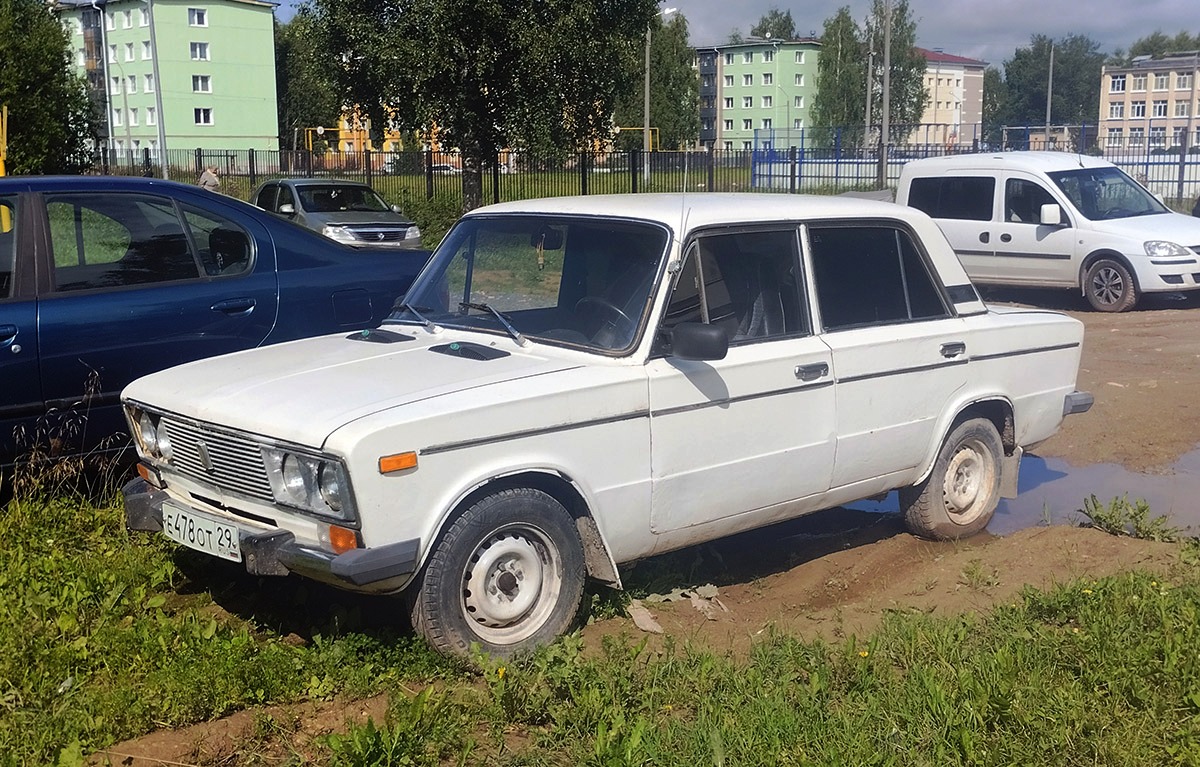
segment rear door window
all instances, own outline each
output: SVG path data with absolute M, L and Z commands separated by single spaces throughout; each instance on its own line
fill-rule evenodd
M 908 200 L 909 205 L 922 211 L 934 218 L 985 221 L 992 220 L 995 178 L 982 176 L 963 176 L 959 177 L 939 177 L 915 178 L 911 181 Z

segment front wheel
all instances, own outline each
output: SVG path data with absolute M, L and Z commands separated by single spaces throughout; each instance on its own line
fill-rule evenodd
M 1105 312 L 1122 312 L 1133 308 L 1138 298 L 1137 289 L 1131 274 L 1123 264 L 1115 260 L 1101 259 L 1092 264 L 1086 271 L 1083 285 L 1085 296 L 1094 310 Z
M 474 643 L 488 655 L 505 658 L 548 643 L 568 629 L 575 618 L 581 600 L 585 577 L 584 553 L 575 523 L 561 504 L 545 493 L 527 487 L 500 491 L 475 502 L 445 530 L 432 553 L 419 582 L 413 586 L 409 594 L 413 627 L 437 650 L 448 655 L 466 656 Z
M 990 420 L 978 418 L 964 421 L 951 430 L 939 453 L 930 476 L 921 484 L 900 490 L 900 501 L 908 530 L 918 536 L 935 539 L 950 540 L 967 537 L 984 530 L 991 518 L 1000 500 L 1003 448 L 999 434 Z

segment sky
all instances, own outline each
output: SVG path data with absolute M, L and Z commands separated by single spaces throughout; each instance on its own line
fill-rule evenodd
M 1195 0 L 910 0 L 910 6 L 917 21 L 918 45 L 1003 66 L 1019 46 L 1027 45 L 1034 33 L 1054 37 L 1081 33 L 1100 43 L 1106 54 L 1117 48 L 1127 49 L 1134 41 L 1159 29 L 1171 36 L 1180 31 L 1200 34 L 1200 4 Z M 871 0 L 806 0 L 802 2 L 782 0 L 665 0 L 660 8 L 676 8 L 687 17 L 692 45 L 716 44 L 726 41 L 735 27 L 745 35 L 753 24 L 772 7 L 791 11 L 799 35 L 820 35 L 825 19 L 834 15 L 841 6 L 848 5 L 857 21 L 865 18 Z M 291 18 L 294 0 L 283 0 L 279 11 L 280 19 Z

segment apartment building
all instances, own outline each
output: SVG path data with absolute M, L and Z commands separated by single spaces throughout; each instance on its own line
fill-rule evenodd
M 257 0 L 58 0 L 54 7 L 71 36 L 75 67 L 87 78 L 94 99 L 107 117 L 102 142 L 120 158 L 142 158 L 146 149 L 155 160 L 160 152 L 160 127 L 168 149 L 278 150 L 278 136 L 274 54 L 273 13 L 276 3 Z
M 1200 146 L 1200 123 L 1195 118 L 1200 105 L 1196 83 L 1200 77 L 1200 50 L 1154 58 L 1147 56 L 1135 58 L 1128 67 L 1105 66 L 1102 70 L 1099 119 L 1101 145 L 1109 155 L 1126 151 L 1166 151 L 1172 148 Z
M 696 48 L 699 77 L 700 123 L 700 142 L 704 147 L 729 150 L 758 149 L 781 149 L 801 143 L 804 130 L 811 126 L 809 114 L 816 89 L 817 60 L 821 44 L 814 37 L 794 40 L 752 40 L 744 43 Z
M 919 126 L 909 135 L 908 142 L 952 147 L 961 143 L 970 144 L 975 137 L 976 128 L 982 123 L 984 74 L 987 62 L 946 53 L 939 49 L 932 50 L 917 48 L 926 60 L 924 84 L 928 99 Z

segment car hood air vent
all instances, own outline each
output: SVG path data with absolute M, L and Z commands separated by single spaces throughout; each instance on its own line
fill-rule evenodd
M 495 359 L 510 356 L 509 352 L 471 342 L 454 342 L 447 344 L 430 347 L 430 351 L 451 356 L 482 361 Z
M 349 340 L 376 343 L 388 344 L 414 340 L 413 336 L 393 331 L 376 328 L 373 329 L 369 328 L 351 334 L 345 337 Z

